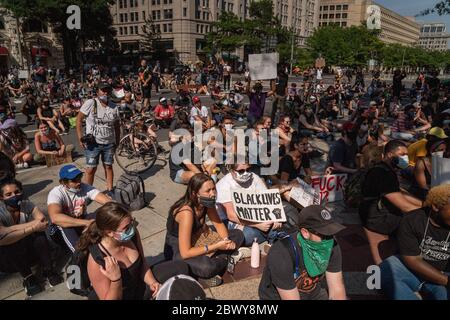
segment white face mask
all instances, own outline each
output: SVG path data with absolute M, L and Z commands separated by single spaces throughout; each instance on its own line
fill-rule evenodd
M 233 124 L 225 124 L 224 126 L 226 130 L 232 130 L 233 128 Z
M 240 174 L 237 172 L 235 172 L 236 175 L 234 179 L 239 183 L 245 184 L 246 183 L 252 178 L 252 173 L 250 172 L 246 172 L 242 174 Z

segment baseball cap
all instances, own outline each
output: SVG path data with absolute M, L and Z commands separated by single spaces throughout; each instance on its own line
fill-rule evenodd
M 167 102 L 167 99 L 164 97 L 163 97 L 158 101 L 161 103 Z
M 197 96 L 196 96 L 192 98 L 193 103 L 199 103 L 200 102 L 200 98 Z
M 345 226 L 338 223 L 333 220 L 331 214 L 325 207 L 318 205 L 313 205 L 303 209 L 300 213 L 298 223 L 298 227 L 307 229 L 312 230 L 325 236 L 331 236 L 336 234 L 345 229 Z
M 445 132 L 442 128 L 438 127 L 434 127 L 430 129 L 427 135 L 435 136 L 436 137 L 441 139 L 445 139 L 449 137 L 445 134 Z
M 447 109 L 441 112 L 443 113 L 450 114 L 450 108 L 448 109 Z
M 83 172 L 78 169 L 75 165 L 66 165 L 61 168 L 59 173 L 60 179 L 64 179 L 71 180 L 75 178 L 79 175 L 83 173 Z
M 375 106 L 377 106 L 378 105 L 376 101 L 371 101 L 369 105 L 370 107 Z
M 105 82 L 101 82 L 98 86 L 98 90 L 99 89 L 103 91 L 111 91 L 112 89 L 111 85 L 109 83 Z

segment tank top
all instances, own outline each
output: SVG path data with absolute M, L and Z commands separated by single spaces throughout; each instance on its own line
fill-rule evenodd
M 176 220 L 176 215 L 178 212 L 176 214 L 170 213 L 168 217 L 167 224 L 167 233 L 176 238 L 180 237 L 179 236 L 179 224 Z M 194 216 L 194 222 L 192 228 L 192 235 L 197 233 L 200 229 L 201 230 L 205 222 L 205 220 L 202 224 L 201 220 L 205 217 L 206 213 L 206 208 L 204 209 L 200 218 L 197 217 L 193 208 L 191 208 Z

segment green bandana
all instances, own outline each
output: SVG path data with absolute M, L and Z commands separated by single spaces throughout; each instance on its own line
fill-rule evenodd
M 303 258 L 307 273 L 311 277 L 315 277 L 320 275 L 324 273 L 328 266 L 331 254 L 334 244 L 334 239 L 327 240 L 323 240 L 320 242 L 315 242 L 310 240 L 304 239 L 299 232 L 297 238 L 301 245 L 303 252 Z

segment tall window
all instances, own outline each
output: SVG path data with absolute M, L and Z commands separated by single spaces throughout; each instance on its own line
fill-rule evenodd
M 123 33 L 123 29 L 121 26 L 119 29 L 119 33 L 122 37 Z
M 183 10 L 183 17 L 187 17 L 187 8 L 184 7 Z
M 168 32 L 173 32 L 173 28 L 172 24 L 168 24 Z
M 134 0 L 130 0 L 130 8 L 134 7 Z
M 167 31 L 167 24 L 163 24 L 163 32 L 166 33 Z
M 119 8 L 122 9 L 123 7 L 123 0 L 119 0 Z
M 348 5 L 343 5 L 343 8 L 341 8 L 345 11 L 348 10 Z
M 139 34 L 138 26 L 134 26 L 135 31 L 134 32 L 135 34 Z

